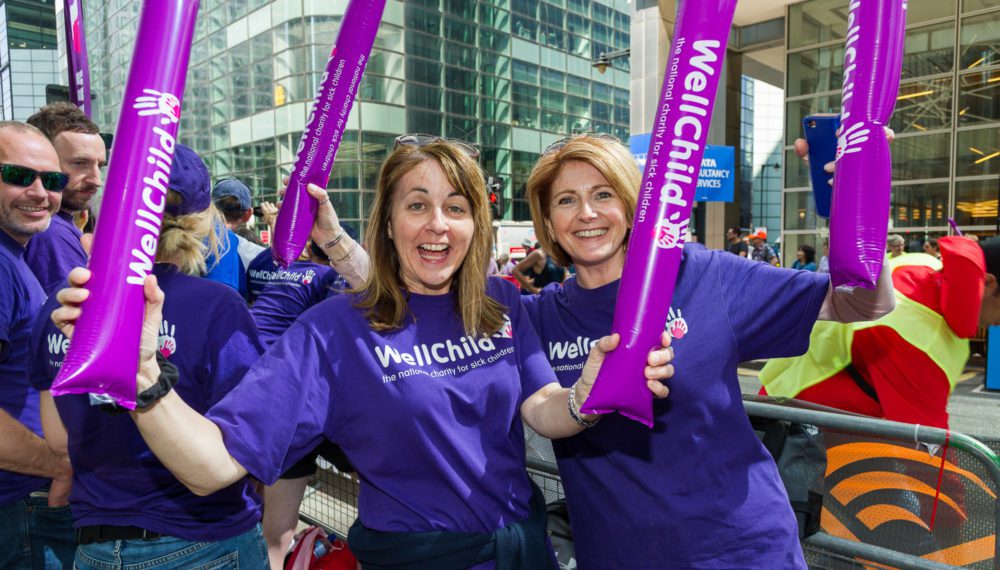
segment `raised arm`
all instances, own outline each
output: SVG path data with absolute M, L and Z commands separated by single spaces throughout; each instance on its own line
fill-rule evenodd
M 579 410 L 587 398 L 607 353 L 617 347 L 620 337 L 616 334 L 602 338 L 592 349 L 581 373 L 581 377 L 574 386 L 568 389 L 553 383 L 546 385 L 524 401 L 521 406 L 521 418 L 538 434 L 551 439 L 556 439 L 575 435 L 587 427 L 585 423 L 595 423 L 602 417 L 598 415 L 579 414 Z M 661 347 L 650 351 L 645 372 L 648 387 L 656 398 L 666 398 L 669 392 L 663 381 L 672 376 L 674 371 L 672 363 L 673 355 L 670 345 L 670 338 L 665 331 L 661 337 Z M 571 390 L 575 391 L 572 403 L 569 398 Z M 573 411 L 584 422 L 578 422 L 574 417 Z
M 185 403 L 173 389 L 164 396 L 145 409 L 133 411 L 131 415 L 150 449 L 175 477 L 197 495 L 207 495 L 232 484 L 248 473 L 227 451 L 219 428 Z M 158 333 L 162 317 L 164 294 L 158 287 L 155 276 L 149 275 L 144 282 L 146 304 L 140 351 L 140 364 L 137 379 L 137 392 L 141 393 L 158 383 L 160 369 L 155 357 Z M 62 306 L 53 312 L 52 321 L 70 339 L 75 323 L 81 312 L 80 306 L 88 297 L 89 291 L 81 287 L 90 279 L 90 271 L 78 267 L 68 276 L 72 287 L 59 292 L 57 297 Z
M 364 248 L 341 227 L 338 216 L 325 190 L 313 184 L 308 184 L 307 190 L 311 196 L 319 201 L 316 220 L 310 237 L 329 257 L 331 267 L 346 279 L 351 288 L 360 288 L 368 278 L 370 267 L 370 259 Z
M 524 289 L 531 293 L 537 294 L 541 289 L 535 286 L 532 279 L 526 275 L 527 271 L 538 264 L 539 260 L 544 260 L 544 253 L 539 248 L 530 253 L 513 268 L 512 274 L 518 281 Z

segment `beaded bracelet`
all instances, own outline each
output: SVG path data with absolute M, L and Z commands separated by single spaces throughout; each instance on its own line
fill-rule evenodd
M 585 428 L 590 428 L 595 426 L 598 420 L 588 420 L 582 417 L 578 411 L 575 398 L 577 384 L 575 383 L 569 388 L 568 397 L 568 406 L 570 415 L 575 422 Z

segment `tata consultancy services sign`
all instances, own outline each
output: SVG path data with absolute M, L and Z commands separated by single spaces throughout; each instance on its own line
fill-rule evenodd
M 706 146 L 702 161 L 695 197 L 695 201 L 732 202 L 734 198 L 734 177 L 735 155 L 734 147 L 728 146 Z M 641 170 L 645 168 L 646 158 L 650 142 L 650 133 L 640 135 L 632 135 L 629 140 L 631 150 Z

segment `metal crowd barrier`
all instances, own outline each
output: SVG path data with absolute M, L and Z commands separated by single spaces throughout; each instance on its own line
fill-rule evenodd
M 823 530 L 802 542 L 810 568 L 827 570 L 860 569 L 940 570 L 960 567 L 1000 570 L 1000 503 L 996 500 L 1000 487 L 1000 439 L 982 441 L 960 433 L 830 411 L 796 401 L 746 396 L 744 403 L 748 416 L 814 425 L 822 429 L 828 450 L 827 495 L 824 503 Z M 320 470 L 310 486 L 300 512 L 302 519 L 344 536 L 357 515 L 358 482 L 354 475 L 340 473 L 320 459 Z M 564 497 L 562 486 L 548 441 L 529 432 L 528 471 L 550 502 Z M 913 509 L 923 516 L 931 503 L 927 493 L 936 485 L 941 493 L 938 503 L 939 525 L 933 533 L 921 531 L 927 523 L 912 513 Z M 942 479 L 941 456 L 914 449 L 915 445 L 926 444 L 944 446 L 947 439 L 948 477 Z M 847 493 L 851 504 L 873 496 L 875 501 L 857 514 L 845 508 L 833 494 Z M 881 519 L 865 540 L 853 535 L 849 527 L 865 530 L 859 521 L 873 518 Z M 949 540 L 961 542 L 935 551 L 913 553 L 905 550 L 924 547 L 924 551 Z M 844 451 L 860 454 L 855 461 L 845 463 Z M 872 485 L 858 489 L 856 482 L 860 480 Z M 945 564 L 944 560 L 958 560 L 960 564 Z M 870 455 L 872 449 L 889 455 Z

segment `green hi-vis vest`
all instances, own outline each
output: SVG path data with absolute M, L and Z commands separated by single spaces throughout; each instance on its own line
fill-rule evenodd
M 885 326 L 890 327 L 908 343 L 927 354 L 947 376 L 952 390 L 956 384 L 969 357 L 969 341 L 958 337 L 948 326 L 942 315 L 896 292 L 894 310 L 877 321 L 844 324 L 827 321 L 817 321 L 811 334 L 809 349 L 805 355 L 793 358 L 773 359 L 761 370 L 760 379 L 769 395 L 777 397 L 794 397 L 806 389 L 821 383 L 844 369 L 851 361 L 851 346 L 854 332 L 872 327 Z

